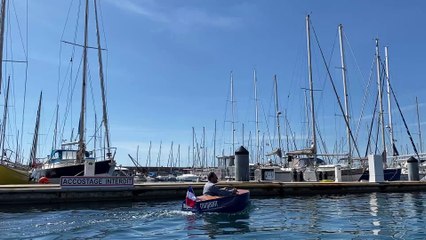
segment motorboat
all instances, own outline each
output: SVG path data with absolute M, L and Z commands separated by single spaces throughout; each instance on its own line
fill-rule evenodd
M 234 213 L 242 211 L 249 205 L 250 201 L 250 194 L 249 190 L 241 189 L 237 189 L 236 194 L 229 196 L 216 196 L 204 195 L 196 197 L 195 202 L 192 207 L 188 205 L 186 200 L 182 204 L 182 211 L 190 211 L 199 213 L 206 212 Z
M 189 182 L 198 182 L 200 178 L 200 177 L 194 174 L 183 174 L 176 177 L 177 182 L 178 181 Z

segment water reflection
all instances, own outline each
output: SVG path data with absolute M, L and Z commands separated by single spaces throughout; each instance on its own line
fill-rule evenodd
M 370 196 L 370 202 L 369 200 L 370 208 L 370 215 L 373 216 L 372 223 L 373 227 L 374 226 L 372 230 L 373 235 L 379 235 L 381 230 L 380 228 L 381 224 L 379 218 L 377 218 L 379 211 L 378 201 L 377 197 L 377 193 L 371 193 Z
M 111 202 L 80 202 L 58 203 L 48 203 L 26 204 L 21 204 L 12 206 L 8 205 L 0 205 L 0 212 L 11 213 L 37 212 L 63 211 L 72 210 L 104 210 L 120 208 L 131 208 L 135 206 L 135 203 L 128 201 L 115 201 Z
M 375 193 L 371 193 L 370 196 L 370 202 L 369 200 L 370 208 L 370 214 L 373 216 L 377 216 L 378 210 L 377 194 Z
M 424 212 L 425 207 L 424 203 L 424 199 L 422 199 L 422 194 L 420 193 L 405 193 L 403 196 L 402 206 L 406 209 L 412 210 L 407 212 L 408 217 L 422 216 Z
M 209 237 L 213 237 L 217 235 L 239 234 L 249 232 L 250 228 L 249 227 L 249 213 L 247 212 L 236 214 L 209 214 L 203 215 L 204 224 L 203 228 L 207 233 Z
M 193 236 L 198 235 L 206 235 L 211 238 L 215 238 L 217 236 L 230 235 L 237 234 L 239 235 L 245 233 L 250 232 L 250 225 L 249 221 L 250 217 L 250 209 L 246 209 L 245 211 L 238 213 L 231 214 L 223 213 L 209 213 L 195 214 L 187 216 L 187 230 L 189 230 L 188 234 Z

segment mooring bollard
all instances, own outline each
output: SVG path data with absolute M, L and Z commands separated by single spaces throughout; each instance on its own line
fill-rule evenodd
M 420 180 L 419 175 L 419 161 L 415 158 L 411 156 L 407 161 L 408 176 L 408 180 L 411 181 L 418 181 Z
M 369 182 L 383 182 L 384 180 L 384 174 L 382 156 L 380 155 L 368 155 L 369 171 Z
M 249 157 L 249 152 L 242 146 L 236 150 L 235 153 L 235 180 L 238 181 L 248 181 L 250 180 Z
M 340 165 L 336 165 L 335 168 L 335 182 L 342 182 L 342 178 L 341 169 Z

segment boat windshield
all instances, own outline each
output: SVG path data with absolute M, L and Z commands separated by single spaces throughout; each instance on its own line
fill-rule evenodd
M 59 150 L 61 151 L 55 151 L 52 156 L 52 159 L 68 160 L 72 159 L 76 159 L 77 152 L 75 151 L 63 150 Z
M 77 155 L 77 152 L 75 151 L 63 151 L 62 155 L 62 159 L 66 160 L 71 159 L 76 159 Z
M 298 168 L 304 168 L 312 166 L 326 165 L 325 164 L 324 160 L 317 158 L 300 158 L 296 164 Z

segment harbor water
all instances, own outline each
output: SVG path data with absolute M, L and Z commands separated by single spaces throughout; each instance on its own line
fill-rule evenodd
M 181 201 L 155 202 L 90 203 L 3 207 L 0 208 L 0 239 L 207 239 L 211 238 L 226 239 L 353 239 L 426 239 L 426 193 L 371 193 L 352 195 L 333 195 L 268 198 L 254 198 L 246 211 L 236 214 L 197 214 L 180 211 Z

